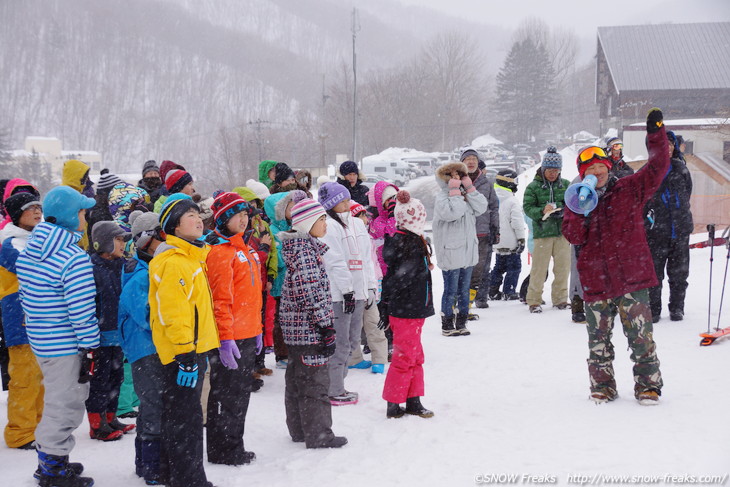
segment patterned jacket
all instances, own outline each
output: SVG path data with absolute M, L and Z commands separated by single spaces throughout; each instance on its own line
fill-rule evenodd
M 32 350 L 38 357 L 57 357 L 77 354 L 79 348 L 95 348 L 99 346 L 100 334 L 97 322 L 95 301 L 96 289 L 91 262 L 87 253 L 77 245 L 81 237 L 81 232 L 72 232 L 54 224 L 43 222 L 35 227 L 24 251 L 20 253 L 16 262 L 16 271 L 20 287 L 21 302 L 26 318 L 26 329 Z
M 301 347 L 304 364 L 317 366 L 326 364 L 328 359 L 319 353 L 322 343 L 319 329 L 331 326 L 333 322 L 333 308 L 329 282 L 325 268 L 323 258 L 328 249 L 326 245 L 308 234 L 293 232 L 280 232 L 278 236 L 282 243 L 282 253 L 287 270 L 282 289 L 279 317 L 285 343 L 290 347 Z

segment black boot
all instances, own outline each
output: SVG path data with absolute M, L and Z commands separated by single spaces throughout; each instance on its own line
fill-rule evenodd
M 403 408 L 402 409 L 398 403 L 387 402 L 387 406 L 386 417 L 389 418 L 399 418 L 404 416 L 405 412 Z
M 442 335 L 447 336 L 457 336 L 460 334 L 456 330 L 454 326 L 454 322 L 455 316 L 453 315 L 448 317 L 441 315 L 442 325 Z
M 39 451 L 38 453 L 40 474 L 39 477 L 39 485 L 42 487 L 91 487 L 94 483 L 93 479 L 86 477 L 80 477 L 77 472 L 79 468 L 83 471 L 81 464 L 70 464 L 68 461 L 68 456 L 59 456 L 47 454 Z
M 423 418 L 429 418 L 434 416 L 434 413 L 423 406 L 420 401 L 420 397 L 412 397 L 407 399 L 406 404 L 405 413 L 419 416 Z
M 147 485 L 161 485 L 165 483 L 161 477 L 160 466 L 161 440 L 157 439 L 152 440 L 140 440 L 140 446 L 142 473 Z
M 469 316 L 465 315 L 458 314 L 456 315 L 455 326 L 456 332 L 460 335 L 465 336 L 470 335 L 470 331 L 466 327 L 466 322 Z

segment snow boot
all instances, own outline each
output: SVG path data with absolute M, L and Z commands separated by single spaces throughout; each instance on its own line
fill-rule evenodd
M 477 289 L 471 288 L 470 288 L 469 293 L 469 306 L 470 308 L 473 307 L 477 294 Z
M 517 300 L 521 299 L 520 298 L 519 294 L 515 293 L 509 293 L 511 294 L 507 294 L 503 295 L 503 299 L 507 301 Z
M 539 305 L 530 305 L 529 308 L 529 312 L 534 314 L 541 313 L 542 313 L 542 307 Z
M 142 452 L 142 440 L 139 436 L 135 436 L 135 474 L 139 477 L 144 477 L 143 453 Z
M 470 335 L 470 331 L 466 328 L 466 323 L 468 316 L 457 314 L 455 322 L 455 328 L 459 335 L 465 336 Z
M 121 431 L 125 434 L 135 429 L 137 424 L 126 424 L 119 421 L 116 416 L 115 413 L 111 413 L 107 412 L 106 414 L 107 422 L 113 430 Z
M 344 393 L 337 396 L 329 396 L 330 404 L 333 406 L 356 405 L 358 401 L 357 394 L 346 391 Z
M 657 392 L 653 390 L 648 390 L 637 394 L 636 397 L 639 403 L 644 406 L 650 406 L 657 405 L 659 401 L 659 396 Z
M 572 313 L 572 321 L 575 323 L 586 323 L 586 317 L 585 313 L 581 312 L 576 312 Z
M 339 448 L 347 444 L 348 442 L 347 438 L 345 437 L 334 436 L 329 440 L 319 444 L 310 446 L 310 445 L 305 446 L 307 449 L 324 448 Z
M 477 298 L 475 301 L 475 307 L 478 308 L 484 309 L 489 308 L 488 300 L 485 298 Z
M 147 485 L 161 485 L 165 483 L 161 477 L 160 466 L 161 440 L 157 439 L 153 440 L 140 440 L 140 447 L 142 471 L 142 475 Z
M 84 467 L 81 463 L 73 462 L 67 462 L 66 468 L 72 471 L 76 476 L 80 475 L 84 472 Z M 38 452 L 39 458 L 39 465 L 33 475 L 33 476 L 36 481 L 39 481 L 41 477 L 42 471 L 40 463 L 40 458 L 41 452 Z
M 430 418 L 434 416 L 434 413 L 423 406 L 420 401 L 420 397 L 416 396 L 416 397 L 407 398 L 406 404 L 405 413 L 419 416 L 423 418 Z
M 442 336 L 458 336 L 460 333 L 455 329 L 454 325 L 455 315 L 450 316 L 448 317 L 443 315 L 441 316 L 442 324 Z
M 373 362 L 365 360 L 362 360 L 356 364 L 348 366 L 348 369 L 367 369 L 371 367 Z
M 471 312 L 467 314 L 467 320 L 470 321 L 478 321 L 480 318 L 478 314 L 472 313 Z
M 503 296 L 503 293 L 499 291 L 499 287 L 491 287 L 489 291 L 489 299 L 493 300 L 494 301 L 502 300 Z
M 94 413 L 88 413 L 88 418 L 90 426 L 90 435 L 91 439 L 95 439 L 103 441 L 112 441 L 120 439 L 123 435 L 123 431 L 114 429 L 106 422 L 106 414 Z
M 618 394 L 607 391 L 595 391 L 591 393 L 590 398 L 595 404 L 601 404 L 613 401 L 618 397 Z
M 380 364 L 374 363 L 376 364 L 372 364 L 371 372 L 375 374 L 384 374 L 384 364 Z
M 90 487 L 94 485 L 93 479 L 86 477 L 80 477 L 77 469 L 72 467 L 68 460 L 68 456 L 59 456 L 47 454 L 38 450 L 39 468 L 39 485 L 42 487 Z
M 682 321 L 684 316 L 684 312 L 679 310 L 673 310 L 675 311 L 670 311 L 670 320 L 673 321 Z
M 397 403 L 387 402 L 386 418 L 399 418 L 405 415 L 405 410 Z

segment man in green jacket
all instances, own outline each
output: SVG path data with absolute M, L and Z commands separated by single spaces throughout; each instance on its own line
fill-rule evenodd
M 531 313 L 542 313 L 542 294 L 551 258 L 553 259 L 553 272 L 554 276 L 551 295 L 553 306 L 559 309 L 567 309 L 571 306 L 568 301 L 568 280 L 570 269 L 570 245 L 562 234 L 562 228 L 564 201 L 564 194 L 570 182 L 559 177 L 562 167 L 562 158 L 555 147 L 549 147 L 543 159 L 542 165 L 535 177 L 526 189 L 523 201 L 524 214 L 533 221 L 533 230 L 534 248 L 530 279 L 526 300 Z

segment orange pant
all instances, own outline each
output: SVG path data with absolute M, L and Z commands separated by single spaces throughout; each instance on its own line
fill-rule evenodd
M 44 392 L 42 372 L 29 344 L 8 347 L 10 358 L 9 367 L 9 374 L 11 378 L 9 383 L 7 412 L 8 422 L 4 431 L 5 443 L 12 448 L 16 448 L 35 440 L 35 429 L 42 416 L 44 404 Z

